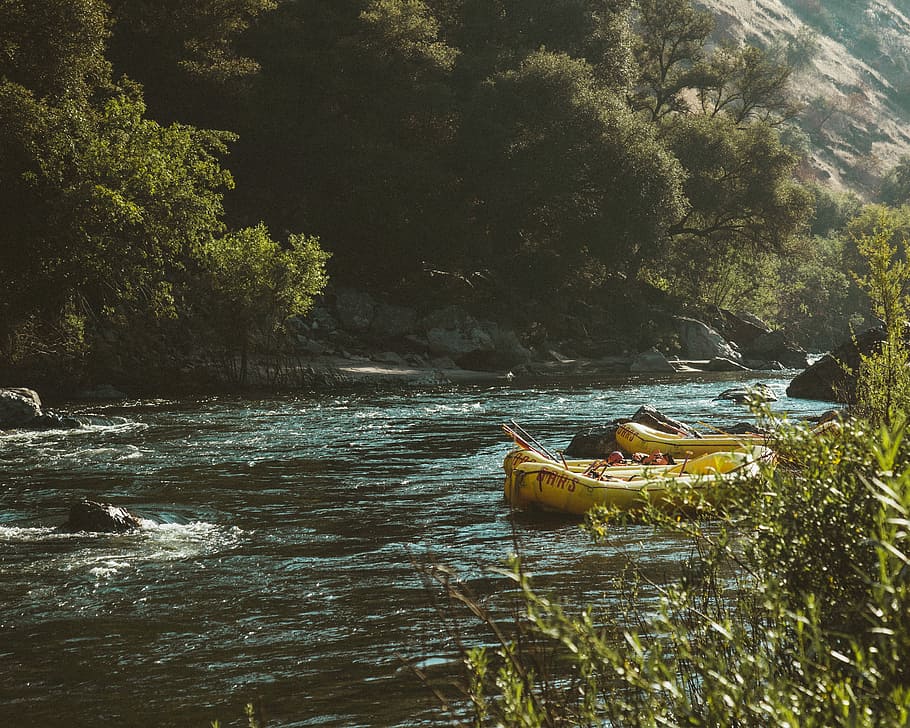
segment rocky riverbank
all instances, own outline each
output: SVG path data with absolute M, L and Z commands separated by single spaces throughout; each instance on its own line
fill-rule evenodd
M 808 368 L 808 354 L 779 332 L 751 316 L 718 309 L 704 321 L 686 316 L 664 316 L 653 339 L 662 343 L 639 351 L 627 340 L 590 333 L 595 327 L 560 328 L 558 337 L 535 325 L 519 329 L 474 315 L 466 306 L 454 305 L 426 310 L 383 302 L 362 291 L 343 289 L 323 298 L 308 316 L 289 320 L 285 337 L 270 351 L 250 356 L 243 381 L 238 380 L 239 362 L 212 359 L 202 354 L 190 356 L 171 371 L 147 378 L 125 366 L 96 374 L 96 381 L 54 391 L 23 376 L 9 384 L 25 384 L 46 393 L 49 400 L 117 400 L 125 397 L 232 391 L 323 391 L 368 386 L 422 387 L 455 384 L 490 384 L 579 380 L 643 374 L 655 376 L 704 372 L 748 372 L 808 370 L 796 380 L 792 396 L 832 400 L 843 399 L 843 371 L 831 372 L 831 358 L 825 359 L 825 366 Z
M 361 290 L 341 289 L 325 296 L 309 315 L 290 320 L 279 352 L 255 358 L 246 370 L 245 384 L 252 387 L 323 388 L 369 384 L 416 386 L 601 377 L 613 375 L 767 371 L 805 368 L 808 364 L 807 353 L 781 333 L 752 317 L 718 309 L 708 322 L 684 316 L 663 316 L 653 338 L 665 344 L 639 349 L 614 331 L 599 333 L 600 327 L 584 325 L 559 327 L 555 336 L 542 325 L 526 323 L 520 328 L 479 316 L 463 304 L 427 309 L 384 302 Z M 182 371 L 188 380 L 209 381 L 217 377 L 219 364 L 200 360 Z
M 441 371 L 448 377 L 458 370 L 540 375 L 583 370 L 661 373 L 698 370 L 716 371 L 801 369 L 808 365 L 807 352 L 757 318 L 719 309 L 706 321 L 684 316 L 670 316 L 661 322 L 660 338 L 666 342 L 665 346 L 639 349 L 613 332 L 597 330 L 581 325 L 554 335 L 541 325 L 525 325 L 522 331 L 475 315 L 466 306 L 454 305 L 427 310 L 382 302 L 362 290 L 342 289 L 326 297 L 308 316 L 290 321 L 287 349 L 294 356 L 346 362 L 367 360 L 393 370 L 403 367 Z M 341 365 L 348 372 L 356 371 L 356 367 Z

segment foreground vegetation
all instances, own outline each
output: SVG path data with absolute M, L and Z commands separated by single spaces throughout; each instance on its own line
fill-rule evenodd
M 910 723 L 910 530 L 910 443 L 907 357 L 886 347 L 862 361 L 860 401 L 854 415 L 843 419 L 839 431 L 820 437 L 797 423 L 773 422 L 778 463 L 761 477 L 740 483 L 720 511 L 693 500 L 691 505 L 704 517 L 692 520 L 648 509 L 643 521 L 692 543 L 680 577 L 659 583 L 632 557 L 625 573 L 604 580 L 604 606 L 578 611 L 540 595 L 517 557 L 506 572 L 516 585 L 517 618 L 508 628 L 498 622 L 457 582 L 442 580 L 458 604 L 466 604 L 492 628 L 493 646 L 465 649 L 465 696 L 475 726 L 871 726 L 896 726 Z M 891 230 L 881 227 L 861 242 L 872 273 L 861 282 L 892 336 L 904 334 L 909 271 L 890 243 Z M 607 541 L 624 517 L 601 508 L 589 512 L 584 525 L 595 541 Z
M 693 522 L 648 512 L 644 521 L 691 543 L 691 551 L 678 580 L 658 584 L 633 557 L 623 575 L 605 575 L 603 604 L 579 611 L 542 596 L 516 560 L 508 572 L 516 586 L 521 607 L 511 628 L 495 625 L 494 646 L 470 648 L 464 655 L 468 674 L 465 690 L 474 726 L 621 726 L 904 726 L 910 718 L 910 684 L 905 661 L 910 647 L 910 567 L 907 554 L 910 519 L 910 470 L 906 465 L 910 445 L 904 421 L 876 432 L 857 423 L 847 424 L 837 438 L 820 440 L 802 428 L 790 427 L 780 446 L 793 461 L 781 464 L 772 478 L 743 486 L 724 513 Z M 607 540 L 620 522 L 602 512 L 590 514 L 586 526 L 597 539 Z M 449 582 L 450 593 L 496 624 L 456 583 Z

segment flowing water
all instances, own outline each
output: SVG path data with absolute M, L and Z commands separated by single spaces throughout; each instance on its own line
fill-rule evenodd
M 656 568 L 678 558 L 680 545 L 633 525 L 618 529 L 609 543 L 595 547 L 574 523 L 512 517 L 503 501 L 501 462 L 510 445 L 498 426 L 513 417 L 553 450 L 565 447 L 577 429 L 632 413 L 643 403 L 704 429 L 750 419 L 746 409 L 714 398 L 724 388 L 756 380 L 721 377 L 532 387 L 475 387 L 249 400 L 219 398 L 143 401 L 93 408 L 97 424 L 74 430 L 0 433 L 0 726 L 173 726 L 244 725 L 243 704 L 259 699 L 271 726 L 449 726 L 430 691 L 403 665 L 405 660 L 425 670 L 452 670 L 457 653 L 414 562 L 433 559 L 457 569 L 485 596 L 497 593 L 503 579 L 490 573 L 518 545 L 535 575 L 567 601 L 593 601 L 622 549 L 637 543 Z M 57 530 L 72 503 L 82 497 L 123 505 L 144 519 L 142 529 L 125 535 L 67 534 Z M 786 398 L 787 377 L 763 379 L 779 395 L 774 409 L 797 416 L 821 413 L 827 405 Z

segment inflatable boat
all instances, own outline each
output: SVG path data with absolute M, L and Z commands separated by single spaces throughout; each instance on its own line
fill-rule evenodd
M 698 456 L 711 453 L 740 451 L 767 444 L 767 435 L 753 433 L 741 434 L 715 434 L 692 437 L 667 433 L 631 421 L 619 426 L 616 433 L 616 441 L 621 448 L 631 453 L 637 452 L 650 453 L 658 451 L 676 458 Z
M 531 460 L 516 464 L 505 481 L 505 495 L 507 502 L 517 509 L 537 509 L 579 516 L 598 505 L 627 510 L 642 508 L 647 500 L 656 506 L 669 509 L 683 506 L 687 491 L 701 493 L 713 502 L 722 494 L 723 485 L 736 477 L 756 474 L 762 461 L 771 461 L 774 453 L 761 445 L 736 451 L 710 453 L 669 466 L 639 466 L 631 472 L 609 469 L 600 474 L 579 472 L 552 461 L 542 462 Z

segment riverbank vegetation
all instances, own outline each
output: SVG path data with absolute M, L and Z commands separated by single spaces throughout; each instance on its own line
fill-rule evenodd
M 653 528 L 676 534 L 691 547 L 676 576 L 660 577 L 630 553 L 625 573 L 603 577 L 603 603 L 586 607 L 557 603 L 536 590 L 525 565 L 515 556 L 505 573 L 515 585 L 515 620 L 506 627 L 448 576 L 441 580 L 456 605 L 466 604 L 492 628 L 492 646 L 471 646 L 463 652 L 467 676 L 462 697 L 475 726 L 681 725 L 766 726 L 896 726 L 910 721 L 910 677 L 905 666 L 910 644 L 910 448 L 907 356 L 890 345 L 903 340 L 909 272 L 902 259 L 895 259 L 893 228 L 884 222 L 857 243 L 871 270 L 860 282 L 890 334 L 880 352 L 863 358 L 859 401 L 837 430 L 821 436 L 796 423 L 773 422 L 778 463 L 758 478 L 744 481 L 719 510 L 694 501 L 691 506 L 705 518 L 692 519 L 649 509 L 641 518 Z M 595 542 L 609 543 L 612 531 L 624 526 L 621 516 L 601 508 L 590 511 L 584 525 Z
M 794 49 L 719 43 L 713 18 L 688 0 L 593 0 L 513 4 L 438 0 L 347 0 L 332 3 L 247 0 L 202 4 L 42 0 L 36 5 L 3 0 L 0 14 L 0 370 L 50 378 L 83 375 L 170 380 L 194 357 L 220 361 L 241 381 L 250 350 L 275 348 L 286 317 L 303 313 L 329 280 L 402 301 L 460 302 L 523 333 L 584 327 L 639 346 L 673 347 L 659 324 L 671 313 L 732 305 L 759 315 L 811 350 L 836 344 L 870 314 L 848 270 L 864 274 L 851 232 L 877 216 L 858 198 L 800 178 L 800 164 L 809 150 L 789 85 L 816 46 Z M 907 227 L 905 159 L 884 177 L 882 202 Z M 226 336 L 239 316 L 241 337 Z M 238 253 L 246 260 L 226 281 Z

